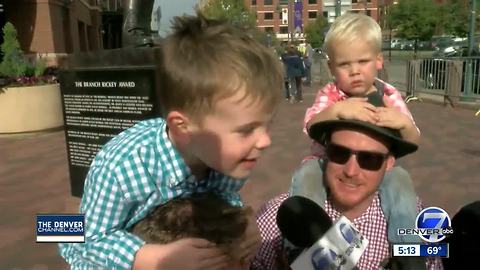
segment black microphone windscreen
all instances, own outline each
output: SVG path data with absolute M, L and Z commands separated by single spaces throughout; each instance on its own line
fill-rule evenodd
M 471 269 L 472 264 L 475 264 L 480 255 L 480 247 L 478 243 L 480 242 L 480 235 L 478 232 L 478 228 L 480 228 L 480 201 L 476 201 L 462 207 L 459 212 L 454 215 L 451 222 L 453 234 L 447 236 L 444 242 L 449 244 L 449 258 L 443 258 L 443 265 L 445 270 L 454 269 Z
M 320 206 L 310 199 L 300 196 L 293 196 L 286 199 L 280 206 L 277 213 L 276 220 L 278 226 L 282 234 L 289 242 L 298 247 L 308 248 L 314 244 L 317 240 L 321 238 L 332 225 L 332 221 L 328 215 Z

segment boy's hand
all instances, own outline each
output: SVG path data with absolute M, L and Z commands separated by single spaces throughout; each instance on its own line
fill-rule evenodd
M 230 258 L 224 251 L 216 247 L 216 245 L 204 239 L 194 238 L 184 238 L 171 243 L 162 245 L 154 244 L 148 244 L 142 247 L 135 257 L 134 268 L 135 270 L 139 269 L 178 270 L 176 269 L 189 270 L 198 270 L 202 269 L 219 270 L 228 269 Z M 142 257 L 140 263 L 139 253 L 143 250 Z
M 247 269 L 258 252 L 261 244 L 261 240 L 260 231 L 259 231 L 254 212 L 252 211 L 248 218 L 248 223 L 247 228 L 244 235 L 239 243 L 238 254 L 234 254 L 235 257 L 240 260 L 242 265 L 243 269 Z
M 337 114 L 338 118 L 343 119 L 354 119 L 362 121 L 369 122 L 373 124 L 376 124 L 378 120 L 378 116 L 377 114 L 378 108 L 373 105 L 369 103 L 367 98 L 352 97 L 347 99 L 343 101 L 338 102 Z

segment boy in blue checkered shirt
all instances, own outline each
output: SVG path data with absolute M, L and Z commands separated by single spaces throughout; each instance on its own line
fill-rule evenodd
M 207 19 L 200 14 L 175 18 L 173 32 L 164 42 L 161 49 L 163 62 L 158 72 L 159 85 L 158 97 L 163 117 L 144 121 L 121 133 L 106 144 L 93 161 L 86 179 L 80 211 L 85 214 L 85 243 L 60 244 L 60 253 L 74 269 L 228 269 L 229 256 L 214 244 L 204 239 L 186 238 L 167 244 L 149 244 L 127 231 L 131 226 L 143 218 L 157 206 L 175 198 L 189 196 L 195 193 L 212 192 L 219 195 L 233 205 L 242 205 L 238 192 L 256 164 L 263 150 L 270 145 L 269 126 L 278 103 L 283 82 L 283 70 L 280 63 L 270 51 L 257 42 L 245 31 L 220 22 Z M 237 252 L 247 268 L 261 241 L 253 216 Z

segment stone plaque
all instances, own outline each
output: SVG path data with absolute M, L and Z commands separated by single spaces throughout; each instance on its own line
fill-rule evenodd
M 160 109 L 156 101 L 156 82 L 155 73 L 157 65 L 154 49 L 121 49 L 101 53 L 77 55 L 70 59 L 67 67 L 60 72 L 60 82 L 62 97 L 68 160 L 69 165 L 71 192 L 73 196 L 81 197 L 85 179 L 92 161 L 103 145 L 116 135 L 140 121 L 160 116 Z

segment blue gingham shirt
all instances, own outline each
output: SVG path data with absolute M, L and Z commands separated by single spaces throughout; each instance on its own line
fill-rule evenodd
M 235 179 L 212 170 L 206 179 L 196 180 L 182 158 L 169 139 L 166 130 L 166 124 L 163 119 L 159 118 L 140 122 L 131 128 L 126 130 L 108 142 L 93 160 L 85 182 L 84 192 L 80 208 L 80 212 L 85 214 L 85 243 L 71 243 L 59 244 L 60 253 L 70 265 L 72 269 L 132 269 L 135 254 L 145 242 L 138 237 L 125 230 L 144 217 L 155 207 L 179 196 L 187 196 L 195 192 L 213 191 L 226 199 L 233 205 L 243 205 L 238 192 L 245 182 L 245 179 Z

